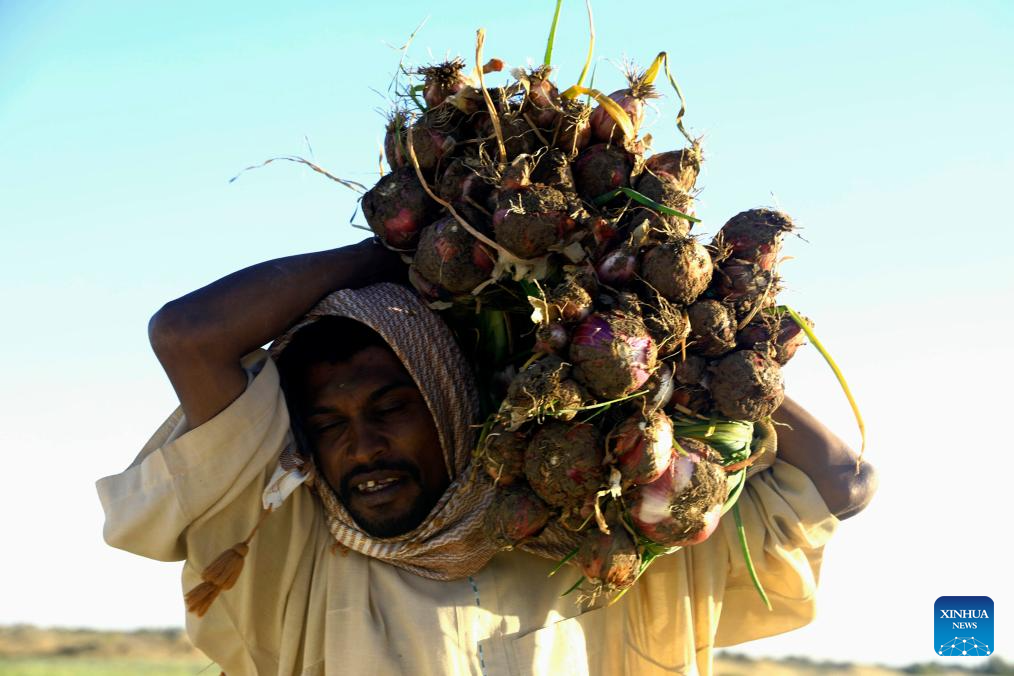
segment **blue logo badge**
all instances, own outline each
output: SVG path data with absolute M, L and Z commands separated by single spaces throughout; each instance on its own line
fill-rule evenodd
M 934 621 L 935 653 L 939 656 L 988 656 L 994 652 L 994 604 L 991 598 L 984 596 L 942 596 L 937 599 L 934 605 Z

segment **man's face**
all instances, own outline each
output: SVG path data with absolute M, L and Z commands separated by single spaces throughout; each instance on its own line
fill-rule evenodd
M 449 483 L 438 435 L 432 416 L 421 393 L 396 356 L 381 347 L 368 347 L 342 363 L 318 363 L 310 367 L 303 382 L 307 433 L 316 450 L 322 473 L 358 524 L 373 536 L 388 537 L 410 531 L 422 522 L 445 491 Z

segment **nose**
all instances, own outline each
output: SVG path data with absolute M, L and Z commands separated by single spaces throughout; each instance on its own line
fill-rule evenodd
M 388 441 L 381 426 L 371 421 L 357 421 L 353 426 L 351 439 L 347 451 L 349 460 L 352 466 L 368 464 L 388 450 Z

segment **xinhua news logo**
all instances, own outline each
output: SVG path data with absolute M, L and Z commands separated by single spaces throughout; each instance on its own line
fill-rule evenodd
M 934 605 L 934 621 L 935 653 L 940 656 L 990 656 L 994 650 L 994 604 L 991 598 L 984 596 L 942 596 L 937 599 Z

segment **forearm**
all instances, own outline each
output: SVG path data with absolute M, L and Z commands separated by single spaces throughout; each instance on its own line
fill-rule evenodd
M 236 272 L 167 304 L 153 316 L 148 328 L 152 346 L 179 397 L 191 428 L 209 419 L 237 397 L 246 384 L 240 364 L 241 357 L 278 336 L 307 312 L 321 298 L 338 288 L 353 288 L 396 277 L 399 264 L 395 256 L 370 240 L 348 247 L 287 257 L 261 263 Z
M 864 460 L 857 475 L 856 470 L 857 453 L 792 399 L 786 398 L 784 403 L 773 415 L 778 435 L 778 457 L 802 470 L 811 479 L 830 511 L 840 519 L 845 519 L 858 513 L 868 504 L 877 488 L 877 477 L 874 468 Z

